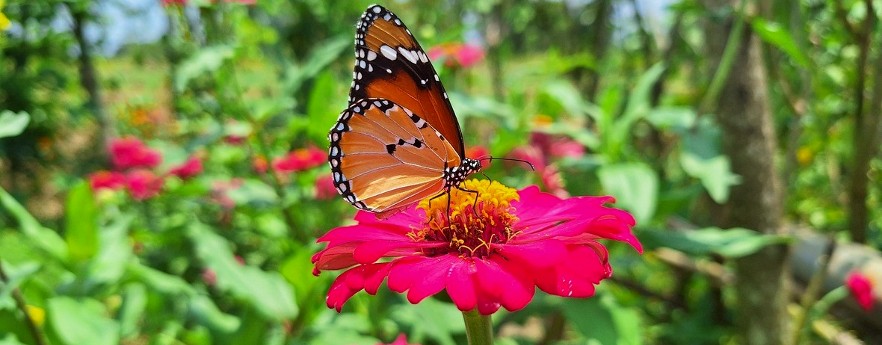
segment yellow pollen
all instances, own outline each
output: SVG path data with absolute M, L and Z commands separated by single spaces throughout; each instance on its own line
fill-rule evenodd
M 426 199 L 420 202 L 419 207 L 426 211 L 427 219 L 422 228 L 411 234 L 411 238 L 432 241 L 448 241 L 448 248 L 433 250 L 426 254 L 433 255 L 454 252 L 462 255 L 475 256 L 486 256 L 493 252 L 493 244 L 506 242 L 517 233 L 512 226 L 518 219 L 512 212 L 511 202 L 520 200 L 516 190 L 493 181 L 472 179 L 463 182 L 459 189 L 451 189 L 450 193 Z

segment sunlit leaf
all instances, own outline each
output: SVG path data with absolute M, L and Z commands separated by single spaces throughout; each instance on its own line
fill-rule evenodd
M 682 152 L 680 156 L 680 163 L 686 173 L 691 176 L 699 179 L 706 190 L 713 200 L 718 203 L 725 203 L 729 195 L 730 187 L 739 183 L 741 177 L 732 173 L 728 157 L 721 155 L 715 157 L 703 159 L 689 152 Z
M 66 243 L 57 233 L 50 229 L 44 227 L 20 204 L 8 193 L 4 189 L 0 188 L 0 203 L 18 223 L 20 229 L 27 238 L 40 249 L 51 255 L 53 259 L 64 261 L 68 255 Z
M 190 309 L 190 316 L 194 318 L 197 323 L 206 327 L 213 331 L 221 333 L 231 333 L 239 328 L 240 324 L 240 320 L 236 317 L 232 315 L 226 314 L 219 310 L 212 300 L 206 296 L 202 295 L 197 295 L 190 299 L 189 307 Z
M 206 47 L 201 49 L 195 54 L 180 63 L 174 77 L 174 86 L 176 90 L 183 91 L 190 81 L 202 75 L 216 71 L 222 66 L 224 62 L 233 57 L 235 51 L 233 46 L 225 45 Z
M 67 244 L 69 253 L 71 258 L 76 261 L 84 261 L 90 259 L 98 250 L 99 243 L 98 218 L 98 210 L 93 197 L 92 191 L 89 185 L 86 181 L 81 181 L 69 191 L 66 202 L 66 210 L 65 214 L 66 224 L 64 237 Z
M 12 292 L 39 270 L 41 265 L 36 262 L 26 262 L 13 265 L 8 262 L 0 260 L 6 277 L 5 281 L 0 282 L 0 309 L 8 308 L 9 309 L 13 309 L 17 308 L 12 297 Z
M 789 56 L 801 67 L 805 68 L 809 68 L 811 63 L 809 58 L 792 37 L 788 29 L 778 23 L 767 21 L 761 17 L 757 17 L 752 20 L 751 24 L 754 32 L 761 38 L 768 43 L 776 47 Z
M 624 163 L 602 166 L 597 172 L 605 193 L 616 198 L 616 206 L 631 211 L 638 222 L 648 221 L 654 215 L 658 196 L 658 177 L 650 167 L 643 163 L 636 162 L 632 163 Z
M 246 301 L 267 319 L 274 320 L 281 320 L 292 318 L 298 314 L 292 289 L 277 272 L 266 272 L 254 267 L 240 264 L 235 258 L 226 241 L 203 226 L 195 225 L 190 227 L 189 234 L 196 250 L 196 255 L 209 269 L 213 270 L 217 278 L 217 288 L 229 292 L 238 298 Z
M 704 255 L 715 254 L 730 258 L 736 258 L 752 254 L 766 246 L 787 243 L 792 240 L 786 236 L 764 234 L 743 228 L 722 229 L 714 227 L 700 229 L 684 231 L 668 231 L 648 230 L 641 232 L 641 242 L 648 248 L 669 247 L 693 255 Z
M 125 338 L 137 335 L 140 320 L 144 315 L 147 303 L 147 294 L 145 286 L 140 283 L 131 283 L 124 286 L 121 291 L 122 303 L 116 317 L 120 323 L 120 335 Z
M 119 343 L 119 326 L 117 322 L 107 317 L 103 306 L 100 302 L 90 299 L 77 300 L 67 297 L 53 297 L 48 302 L 48 318 L 49 334 L 55 344 L 74 345 L 88 344 L 93 345 L 114 345 Z
M 8 110 L 0 111 L 0 138 L 17 136 L 22 133 L 29 123 L 30 121 L 30 115 L 24 111 L 16 113 Z

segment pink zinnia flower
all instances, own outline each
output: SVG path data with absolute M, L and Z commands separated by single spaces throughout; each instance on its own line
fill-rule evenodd
M 485 54 L 483 48 L 477 45 L 458 43 L 445 43 L 430 48 L 427 54 L 432 60 L 442 61 L 446 67 L 457 68 L 461 67 L 466 68 L 472 67 L 483 59 Z
M 162 178 L 157 176 L 152 172 L 148 170 L 136 170 L 129 172 L 126 176 L 126 185 L 129 192 L 132 197 L 137 200 L 145 200 L 156 196 L 162 189 L 164 182 Z
M 317 178 L 315 184 L 315 198 L 319 200 L 324 200 L 333 199 L 337 197 L 338 193 L 334 184 L 333 177 L 330 173 L 326 175 L 323 175 Z
M 137 168 L 152 168 L 157 166 L 161 161 L 161 155 L 156 151 L 151 149 L 138 139 L 131 137 L 125 138 L 116 138 L 111 141 L 109 147 L 112 162 L 115 168 L 119 170 L 123 170 Z
M 89 175 L 90 185 L 93 191 L 97 191 L 101 189 L 108 189 L 115 190 L 125 186 L 126 178 L 124 175 L 118 172 L 104 171 L 98 171 Z
M 536 287 L 550 294 L 567 297 L 589 297 L 594 294 L 595 285 L 612 275 L 607 249 L 596 240 L 603 238 L 626 242 L 642 253 L 642 247 L 630 230 L 635 225 L 633 217 L 625 211 L 603 206 L 614 201 L 612 197 L 580 197 L 562 199 L 530 187 L 519 191 L 488 180 L 467 180 L 462 187 L 478 193 L 451 190 L 449 207 L 445 196 L 423 202 L 384 220 L 377 219 L 372 213 L 360 212 L 354 217 L 358 224 L 333 229 L 317 241 L 327 243 L 327 247 L 313 256 L 315 274 L 328 270 L 347 269 L 331 284 L 326 305 L 339 311 L 347 300 L 362 289 L 373 295 L 388 276 L 387 286 L 392 290 L 401 293 L 406 291 L 410 303 L 416 303 L 445 289 L 455 305 L 462 311 L 475 310 L 484 315 L 492 314 L 502 307 L 513 312 L 525 307 L 533 297 Z
M 872 281 L 863 274 L 859 272 L 851 272 L 846 279 L 846 285 L 852 296 L 855 300 L 865 311 L 869 311 L 872 309 L 874 300 L 873 293 L 873 286 Z
M 309 146 L 311 147 L 294 150 L 284 157 L 273 159 L 273 168 L 278 172 L 295 172 L 302 171 L 324 164 L 327 160 L 327 153 L 323 150 L 319 149 L 314 146 Z
M 193 156 L 186 161 L 180 165 L 173 167 L 169 172 L 169 174 L 174 175 L 183 180 L 191 178 L 199 174 L 203 171 L 203 167 L 201 159 L 195 156 Z

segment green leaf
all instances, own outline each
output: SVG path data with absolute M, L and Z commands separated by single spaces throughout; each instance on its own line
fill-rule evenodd
M 12 297 L 12 292 L 35 273 L 40 270 L 40 264 L 36 262 L 29 262 L 21 263 L 17 265 L 13 265 L 6 261 L 0 260 L 0 264 L 2 264 L 4 272 L 6 273 L 6 281 L 0 282 L 0 309 L 8 308 L 9 309 L 15 309 L 16 307 L 14 299 Z
M 729 195 L 730 187 L 740 183 L 740 176 L 736 175 L 731 172 L 730 163 L 727 156 L 721 155 L 704 159 L 696 155 L 689 152 L 683 152 L 680 156 L 680 163 L 684 170 L 688 175 L 699 179 L 706 190 L 713 200 L 718 203 L 725 203 Z
M 17 337 L 13 334 L 7 334 L 6 336 L 1 339 L 0 340 L 0 345 L 25 345 L 25 344 L 19 341 Z
M 577 331 L 587 338 L 595 340 L 601 344 L 619 344 L 620 333 L 615 324 L 612 311 L 601 303 L 599 298 L 589 298 L 587 299 L 573 299 L 561 304 L 563 312 L 567 320 L 571 322 L 575 329 Z
M 113 345 L 119 343 L 119 324 L 106 316 L 103 305 L 97 301 L 91 299 L 77 300 L 67 297 L 54 297 L 48 301 L 47 306 L 49 334 L 54 344 L 77 345 L 87 344 L 94 345 Z
M 217 279 L 217 288 L 223 291 L 228 291 L 236 297 L 246 301 L 267 319 L 279 321 L 295 317 L 298 312 L 292 289 L 277 272 L 264 272 L 257 268 L 240 264 L 235 258 L 226 241 L 221 237 L 213 233 L 206 227 L 199 225 L 195 225 L 190 228 L 189 235 L 196 250 L 196 255 L 207 267 L 215 272 Z
M 726 230 L 714 227 L 709 227 L 696 230 L 682 231 L 683 232 L 648 230 L 641 232 L 641 242 L 648 248 L 669 247 L 693 255 L 703 255 L 716 254 L 728 258 L 736 258 L 752 254 L 768 245 L 789 243 L 792 238 L 785 236 L 764 234 L 754 231 L 741 228 L 734 228 Z
M 646 117 L 647 121 L 657 128 L 664 129 L 675 128 L 681 130 L 689 129 L 693 127 L 697 117 L 693 109 L 686 107 L 658 107 L 653 109 L 652 109 Z
M 243 184 L 239 187 L 228 191 L 227 194 L 237 205 L 243 205 L 252 203 L 263 204 L 270 204 L 278 201 L 278 197 L 274 189 L 264 182 L 257 179 L 250 178 L 243 180 Z
M 632 212 L 638 223 L 648 221 L 654 215 L 658 197 L 658 178 L 653 170 L 644 163 L 636 162 L 632 163 L 622 163 L 603 166 L 598 170 L 598 175 L 605 192 L 616 198 L 617 206 Z
M 176 75 L 174 77 L 174 85 L 176 90 L 180 92 L 184 90 L 189 82 L 203 74 L 211 73 L 219 69 L 225 61 L 231 59 L 234 55 L 235 50 L 232 46 L 226 45 L 207 47 L 201 49 L 195 54 L 179 64 Z
M 9 137 L 13 137 L 21 134 L 30 122 L 30 115 L 26 112 L 22 111 L 17 113 L 7 110 L 0 112 L 0 138 Z
M 318 44 L 303 64 L 293 64 L 287 69 L 286 77 L 283 83 L 287 94 L 295 94 L 304 84 L 308 80 L 312 78 L 325 69 L 325 67 L 338 58 L 342 52 L 350 46 L 352 42 L 351 36 L 347 35 L 342 35 L 324 41 Z
M 138 283 L 129 283 L 124 286 L 121 291 L 122 303 L 116 317 L 120 323 L 120 333 L 122 337 L 127 338 L 137 336 L 139 329 L 139 323 L 145 312 L 147 303 L 147 293 L 144 284 Z
M 11 215 L 18 223 L 23 234 L 38 248 L 48 254 L 54 259 L 61 261 L 65 261 L 68 255 L 67 246 L 64 241 L 57 233 L 50 229 L 44 227 L 20 204 L 9 194 L 2 188 L 0 188 L 0 203 Z
M 144 283 L 152 290 L 165 295 L 178 295 L 193 296 L 197 294 L 194 288 L 185 281 L 179 277 L 130 261 L 127 266 L 127 272 L 133 276 L 137 280 Z
M 98 209 L 95 203 L 91 189 L 87 182 L 81 181 L 71 189 L 67 197 L 66 204 L 66 219 L 65 238 L 71 259 L 80 262 L 85 261 L 93 257 L 98 250 L 99 245 L 98 234 Z
M 802 68 L 809 68 L 811 64 L 809 57 L 799 46 L 790 34 L 788 30 L 779 23 L 767 21 L 757 16 L 751 23 L 754 32 L 762 39 L 769 44 L 776 47 L 787 55 Z
M 241 323 L 238 317 L 221 312 L 211 299 L 203 295 L 197 295 L 190 299 L 189 308 L 190 316 L 199 324 L 215 332 L 224 333 L 229 334 L 237 330 Z
M 119 217 L 107 226 L 103 228 L 99 236 L 100 248 L 97 254 L 89 263 L 86 272 L 87 279 L 90 284 L 113 284 L 119 281 L 125 272 L 128 263 L 134 256 L 128 237 L 128 230 L 134 217 L 129 215 Z
M 390 312 L 391 317 L 401 323 L 410 326 L 409 338 L 418 338 L 423 334 L 427 337 L 442 345 L 455 345 L 456 343 L 452 335 L 465 333 L 462 313 L 456 309 L 456 307 L 449 303 L 445 303 L 432 298 L 428 298 L 415 305 L 405 304 L 396 305 Z
M 312 142 L 323 142 L 327 140 L 328 130 L 325 126 L 318 126 L 313 124 L 333 124 L 345 105 L 341 102 L 337 103 L 329 101 L 329 97 L 334 94 L 335 86 L 338 82 L 336 76 L 329 71 L 318 74 L 315 79 L 310 92 L 306 111 L 307 117 L 312 125 L 307 127 Z

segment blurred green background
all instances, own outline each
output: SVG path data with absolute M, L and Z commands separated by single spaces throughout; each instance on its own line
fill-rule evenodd
M 882 212 L 879 145 L 882 134 L 882 0 L 825 0 L 773 1 L 730 0 L 396 1 L 380 3 L 397 14 L 432 56 L 473 153 L 530 160 L 536 172 L 515 164 L 493 164 L 485 174 L 518 189 L 533 184 L 560 196 L 611 195 L 639 221 L 635 234 L 648 249 L 641 257 L 622 244 L 608 243 L 615 273 L 590 300 L 571 300 L 538 295 L 524 311 L 494 314 L 498 344 L 827 344 L 841 337 L 873 343 L 882 341 L 881 308 L 861 309 L 844 288 L 846 274 L 858 272 L 874 281 L 876 301 L 882 296 Z M 465 344 L 461 314 L 442 296 L 414 305 L 383 288 L 377 297 L 359 294 L 338 314 L 323 303 L 333 275 L 312 276 L 311 255 L 320 248 L 314 240 L 329 229 L 350 223 L 355 210 L 332 191 L 323 155 L 328 129 L 346 106 L 352 74 L 354 25 L 370 1 L 0 0 L 0 340 L 0 344 L 378 344 L 405 334 L 411 344 Z M 114 146 L 146 161 L 121 164 Z

